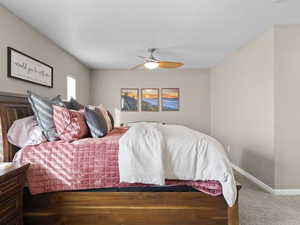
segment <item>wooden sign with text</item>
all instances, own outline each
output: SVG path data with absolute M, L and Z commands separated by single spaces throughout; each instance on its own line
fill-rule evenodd
M 40 85 L 51 88 L 53 88 L 53 67 L 19 51 L 8 46 L 7 58 L 8 62 L 8 66 L 7 70 L 8 72 L 8 77 L 21 80 Z

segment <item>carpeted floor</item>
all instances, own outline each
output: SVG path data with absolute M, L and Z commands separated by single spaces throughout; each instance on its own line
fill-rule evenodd
M 242 176 L 237 174 L 236 177 L 237 181 L 242 184 L 242 189 L 240 192 L 240 197 L 239 201 L 240 207 L 240 224 L 243 225 L 300 225 L 300 196 L 276 196 L 272 195 L 261 189 L 251 182 L 246 178 Z

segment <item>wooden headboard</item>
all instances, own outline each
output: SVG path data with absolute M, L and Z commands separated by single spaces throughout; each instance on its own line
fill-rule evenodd
M 16 94 L 4 92 L 0 92 L 0 115 L 2 131 L 3 143 L 3 147 L 4 161 L 7 162 L 13 161 L 12 160 L 18 148 L 14 146 L 9 143 L 7 137 L 7 133 L 9 128 L 15 120 L 32 115 L 33 115 L 31 108 L 26 95 Z

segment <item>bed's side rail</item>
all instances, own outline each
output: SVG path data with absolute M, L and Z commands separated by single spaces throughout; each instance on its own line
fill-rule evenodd
M 7 162 L 13 161 L 12 160 L 16 151 L 17 150 L 15 146 L 11 145 L 8 141 L 7 136 L 7 132 L 9 128 L 15 120 L 31 115 L 32 115 L 31 107 L 30 106 L 25 95 L 15 94 L 3 92 L 0 92 L 0 109 L 1 129 L 3 140 L 3 151 L 4 161 Z

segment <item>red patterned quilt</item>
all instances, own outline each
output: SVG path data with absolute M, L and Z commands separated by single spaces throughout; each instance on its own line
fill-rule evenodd
M 127 128 L 116 128 L 104 138 L 87 138 L 72 142 L 57 141 L 55 142 L 46 142 L 36 146 L 28 146 L 19 153 L 18 161 L 31 164 L 27 174 L 27 179 L 30 190 L 32 194 L 36 194 L 48 192 L 102 188 L 115 187 L 148 186 L 154 185 L 139 184 L 119 183 L 118 155 L 119 147 L 119 138 L 126 132 Z M 221 184 L 216 181 L 195 181 L 167 180 L 166 185 L 174 186 L 177 185 L 187 185 L 210 195 L 216 196 L 222 194 Z

